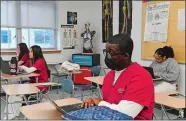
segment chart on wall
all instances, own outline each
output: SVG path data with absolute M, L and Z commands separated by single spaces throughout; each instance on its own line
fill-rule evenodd
M 120 0 L 119 3 L 119 33 L 120 33 L 131 36 L 132 24 L 132 1 L 122 0 L 122 1 Z
M 113 35 L 113 17 L 112 19 L 113 15 L 113 0 L 102 0 L 102 35 L 103 43 L 107 42 L 108 38 Z
M 162 2 L 164 3 L 159 3 L 151 4 L 146 7 L 146 22 L 145 26 L 144 41 L 154 41 L 165 42 L 167 41 L 168 27 L 169 14 L 170 2 Z
M 74 49 L 76 45 L 77 37 L 77 31 L 75 27 L 73 26 L 75 25 L 61 25 L 62 33 L 63 33 L 62 40 L 62 45 L 63 49 Z

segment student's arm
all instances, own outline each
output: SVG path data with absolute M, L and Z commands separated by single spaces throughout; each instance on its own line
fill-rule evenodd
M 18 66 L 24 65 L 23 64 L 28 61 L 28 58 L 26 54 L 24 55 L 23 56 L 20 60 L 19 59 Z
M 105 106 L 110 108 L 114 110 L 116 110 L 120 112 L 130 116 L 134 118 L 139 114 L 144 107 L 145 106 L 143 106 L 132 101 L 122 100 L 118 103 L 120 104 L 111 104 L 105 101 L 101 101 L 98 105 L 99 106 Z
M 149 67 L 153 68 L 154 61 L 152 61 L 152 62 L 149 66 Z
M 24 66 L 20 66 L 18 67 L 22 69 L 27 73 L 31 73 L 37 70 L 35 67 L 31 67 L 29 68 L 23 65 Z
M 25 62 L 23 61 L 19 61 L 18 64 L 18 66 L 20 66 Z
M 167 81 L 174 81 L 178 79 L 180 73 L 179 66 L 176 62 L 172 61 L 173 62 L 168 65 L 168 66 L 163 72 L 159 73 L 159 75 L 158 76 L 163 79 Z

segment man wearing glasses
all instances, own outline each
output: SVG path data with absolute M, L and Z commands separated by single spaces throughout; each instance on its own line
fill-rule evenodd
M 152 120 L 153 113 L 154 107 L 154 87 L 152 78 L 150 74 L 141 66 L 137 63 L 136 62 L 132 62 L 131 59 L 133 48 L 133 43 L 132 39 L 128 36 L 120 35 L 122 34 L 118 34 L 111 37 L 110 38 L 106 44 L 106 49 L 102 50 L 105 56 L 105 62 L 106 66 L 112 70 L 106 74 L 108 75 L 105 76 L 102 88 L 103 99 L 95 98 L 89 98 L 83 101 L 84 102 L 80 105 L 85 108 L 90 107 L 95 105 L 102 106 L 106 106 L 114 110 L 121 112 L 130 116 L 137 120 Z

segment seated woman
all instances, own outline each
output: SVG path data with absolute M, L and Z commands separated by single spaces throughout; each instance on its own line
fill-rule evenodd
M 166 46 L 162 47 L 164 48 L 160 48 L 156 50 L 154 56 L 155 60 L 151 63 L 150 67 L 152 67 L 154 71 L 154 75 L 158 77 L 162 78 L 162 81 L 155 81 L 155 92 L 175 91 L 176 91 L 177 87 L 176 88 L 179 79 L 180 73 L 179 66 L 177 62 L 174 58 L 174 52 L 173 48 Z
M 24 65 L 28 67 L 29 67 L 30 63 L 29 58 L 29 51 L 27 45 L 24 43 L 19 43 L 17 46 L 16 55 L 17 53 L 18 66 Z
M 19 68 L 24 70 L 25 72 L 30 73 L 35 72 L 39 74 L 38 78 L 37 76 L 38 80 L 38 83 L 43 83 L 48 82 L 48 78 L 49 76 L 48 72 L 48 68 L 45 60 L 43 56 L 42 50 L 40 46 L 35 45 L 30 48 L 30 52 L 29 55 L 32 62 L 32 66 L 31 67 L 27 67 L 23 65 L 21 66 L 19 66 Z M 44 86 L 43 87 L 39 87 L 40 91 L 45 92 L 48 90 L 48 87 Z M 36 81 L 36 77 L 31 77 L 30 83 L 37 83 Z
M 16 65 L 20 66 L 23 65 L 27 67 L 29 67 L 30 63 L 29 58 L 29 51 L 27 45 L 24 43 L 20 43 L 17 45 L 17 49 L 16 51 L 18 64 Z M 9 115 L 9 119 L 12 119 L 16 117 L 17 115 L 18 117 L 20 113 L 19 108 L 21 107 L 21 103 L 17 103 L 15 104 L 10 104 L 8 105 Z M 18 96 L 10 96 L 8 100 L 10 101 L 8 102 L 21 101 L 22 101 L 22 97 Z M 19 71 L 22 71 L 22 69 L 19 69 Z M 5 109 L 6 111 L 7 106 Z

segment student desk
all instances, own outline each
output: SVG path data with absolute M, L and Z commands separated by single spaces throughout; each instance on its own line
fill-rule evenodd
M 103 83 L 104 77 L 106 76 L 96 76 L 94 77 L 85 77 L 86 80 L 93 82 L 97 84 L 102 85 Z
M 37 120 L 35 119 L 40 120 L 59 120 L 63 119 L 61 117 L 62 114 L 49 102 L 44 102 L 42 103 L 36 104 L 24 106 L 20 108 L 21 113 L 28 119 L 31 120 Z M 54 101 L 56 102 L 58 106 L 71 105 L 69 104 L 81 103 L 81 101 L 75 98 L 68 98 L 64 99 Z
M 3 79 L 8 81 L 6 82 L 10 83 L 9 82 L 8 80 L 15 79 L 21 79 L 22 82 L 22 78 L 34 77 L 38 77 L 40 75 L 36 73 L 24 74 L 20 74 L 16 75 L 4 74 L 2 72 L 1 77 Z
M 37 98 L 38 98 L 38 94 L 39 90 L 36 86 L 28 84 L 13 84 L 11 85 L 2 85 L 2 89 L 5 91 L 6 95 L 6 108 L 7 106 L 6 111 L 6 119 L 8 119 L 8 102 L 9 104 L 8 100 L 8 96 L 22 95 L 31 94 L 37 94 Z
M 52 67 L 52 69 L 53 67 L 56 73 L 57 75 L 58 73 L 58 69 L 57 71 L 56 65 L 60 65 L 60 63 L 56 62 L 47 62 L 47 65 Z
M 159 93 L 156 93 L 155 96 L 155 103 L 160 104 L 162 109 L 162 113 L 164 113 L 169 120 L 169 118 L 167 114 L 164 106 L 167 106 L 171 108 L 178 109 L 180 111 L 182 111 L 182 109 L 186 108 L 185 101 L 185 99 L 183 98 L 179 98 L 170 96 L 168 95 L 175 94 L 179 94 L 179 92 L 163 92 Z

